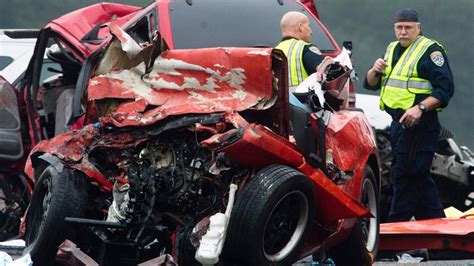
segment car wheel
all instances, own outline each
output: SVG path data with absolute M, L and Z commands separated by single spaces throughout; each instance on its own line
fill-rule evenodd
M 66 238 L 73 239 L 72 227 L 64 221 L 66 217 L 83 217 L 87 202 L 87 180 L 83 175 L 70 169 L 66 168 L 60 173 L 52 166 L 47 166 L 41 173 L 33 191 L 31 203 L 27 215 L 25 241 L 27 246 L 25 252 L 29 252 L 35 265 L 51 265 L 57 252 L 59 246 Z
M 371 218 L 359 217 L 348 240 L 332 249 L 330 253 L 337 265 L 371 265 L 377 254 L 379 237 L 379 215 L 378 196 L 374 173 L 369 166 L 364 171 L 364 177 L 362 183 L 362 190 L 360 202 L 375 216 Z
M 313 183 L 303 174 L 289 167 L 276 165 L 264 168 L 256 175 L 250 181 L 242 190 L 236 201 L 230 220 L 227 237 L 224 248 L 224 258 L 232 262 L 241 263 L 245 265 L 289 265 L 294 262 L 295 257 L 311 226 L 315 211 L 315 195 Z

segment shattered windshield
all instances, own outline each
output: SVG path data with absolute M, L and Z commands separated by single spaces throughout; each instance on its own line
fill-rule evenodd
M 282 15 L 289 11 L 301 11 L 310 16 L 302 6 L 292 1 L 284 1 L 284 5 L 280 5 L 277 1 L 263 0 L 265 1 L 245 0 L 234 1 L 230 0 L 201 0 L 192 2 L 192 6 L 183 1 L 170 2 L 169 7 L 175 48 L 179 49 L 213 47 L 274 47 L 281 41 L 280 20 Z M 317 22 L 311 19 L 311 26 L 313 33 L 313 43 L 323 51 L 328 52 L 336 50 L 333 44 Z

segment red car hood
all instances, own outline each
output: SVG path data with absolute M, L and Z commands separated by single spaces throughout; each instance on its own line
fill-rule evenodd
M 117 40 L 112 43 L 99 65 L 97 73 L 101 73 L 90 79 L 88 89 L 88 101 L 95 101 L 99 105 L 109 99 L 119 100 L 119 104 L 113 111 L 106 114 L 98 114 L 104 117 L 102 124 L 111 124 L 117 127 L 149 125 L 172 115 L 208 113 L 245 110 L 250 108 L 263 109 L 270 107 L 276 98 L 274 91 L 272 72 L 272 48 L 210 48 L 186 50 L 172 50 L 163 52 L 154 62 L 153 67 L 149 73 L 145 73 L 145 62 L 136 62 L 140 54 L 130 60 L 123 50 L 128 49 L 127 39 L 123 37 L 120 49 Z M 132 67 L 120 67 L 120 66 L 136 64 Z

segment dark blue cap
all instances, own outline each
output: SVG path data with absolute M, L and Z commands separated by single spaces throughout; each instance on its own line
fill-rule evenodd
M 396 13 L 394 18 L 394 22 L 419 22 L 419 19 L 417 11 L 411 8 L 405 8 L 401 10 L 400 10 Z

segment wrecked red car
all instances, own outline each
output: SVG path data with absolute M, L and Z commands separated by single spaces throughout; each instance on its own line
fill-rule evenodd
M 24 224 L 27 249 L 36 264 L 49 264 L 54 258 L 61 242 L 67 238 L 100 264 L 137 264 L 169 253 L 182 265 L 223 263 L 253 265 L 287 265 L 307 255 L 328 251 L 338 263 L 368 263 L 376 255 L 378 238 L 378 199 L 380 183 L 376 144 L 369 125 L 362 112 L 355 110 L 314 110 L 305 128 L 289 128 L 295 116 L 288 102 L 287 62 L 282 52 L 270 48 L 278 43 L 280 15 L 292 10 L 303 10 L 309 14 L 322 51 L 334 57 L 340 49 L 314 15 L 314 6 L 298 2 L 253 1 L 247 5 L 240 2 L 186 1 L 178 2 L 159 1 L 143 9 L 115 4 L 99 4 L 73 12 L 51 22 L 40 33 L 34 55 L 24 80 L 19 86 L 29 111 L 27 128 L 34 146 L 24 169 L 35 186 Z M 38 83 L 44 53 L 60 65 L 58 78 L 44 84 Z M 314 131 L 316 136 L 303 145 L 289 139 L 300 130 Z M 48 104 L 43 94 L 54 93 L 56 112 L 37 112 Z M 58 48 L 46 50 L 47 43 L 54 42 Z M 236 19 L 242 22 L 245 31 L 237 29 Z M 247 20 L 241 17 L 249 11 Z M 218 46 L 233 48 L 203 48 Z

